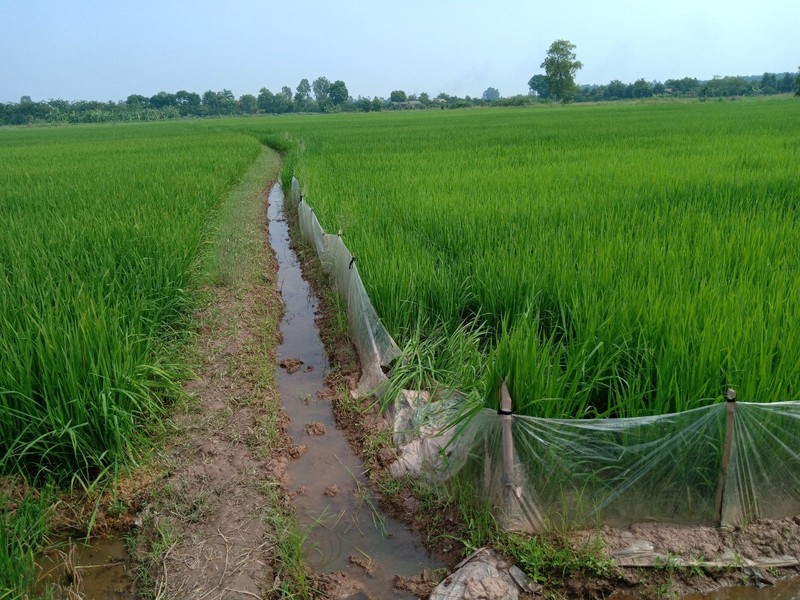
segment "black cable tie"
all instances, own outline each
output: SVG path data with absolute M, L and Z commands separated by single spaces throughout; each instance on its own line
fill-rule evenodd
M 513 415 L 513 411 L 511 410 L 505 410 L 501 408 L 497 411 L 498 416 L 499 415 Z
M 352 256 L 349 264 L 348 269 L 352 269 L 352 267 L 356 260 L 356 257 L 354 256 Z

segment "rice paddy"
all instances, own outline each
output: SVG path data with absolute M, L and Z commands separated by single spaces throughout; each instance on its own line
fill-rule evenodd
M 414 344 L 413 353 L 432 366 L 454 363 L 437 350 L 445 347 L 470 359 L 436 374 L 444 383 L 479 393 L 493 407 L 498 383 L 506 377 L 518 412 L 547 417 L 638 416 L 680 411 L 719 401 L 727 387 L 737 388 L 740 401 L 770 402 L 797 398 L 800 377 L 800 341 L 791 331 L 800 316 L 796 295 L 800 285 L 800 223 L 798 216 L 799 103 L 783 98 L 775 101 L 674 104 L 639 104 L 534 109 L 339 116 L 326 119 L 285 119 L 271 131 L 288 133 L 298 147 L 296 171 L 305 195 L 326 231 L 341 231 L 353 254 L 378 312 L 400 344 Z
M 185 359 L 176 355 L 176 343 L 185 333 L 192 301 L 193 272 L 209 217 L 225 193 L 259 151 L 260 144 L 251 138 L 231 133 L 198 132 L 182 125 L 19 130 L 4 131 L 0 143 L 0 211 L 4 221 L 0 236 L 0 399 L 0 474 L 21 473 L 36 481 L 92 481 L 101 473 L 135 459 L 145 432 L 157 427 L 164 403 L 178 391 L 181 375 L 186 373 Z
M 737 388 L 741 400 L 767 402 L 796 398 L 800 373 L 800 341 L 791 331 L 800 316 L 795 292 L 800 288 L 800 225 L 798 213 L 799 104 L 790 98 L 755 102 L 663 103 L 251 119 L 206 122 L 5 131 L 0 142 L 0 208 L 5 222 L 0 237 L 0 353 L 5 367 L 0 371 L 0 458 L 4 472 L 89 478 L 135 455 L 137 432 L 153 425 L 185 366 L 173 350 L 186 325 L 193 271 L 209 216 L 264 142 L 282 147 L 325 229 L 344 233 L 379 314 L 412 360 L 427 364 L 430 377 L 494 402 L 499 381 L 507 378 L 519 413 L 553 417 L 636 416 L 680 411 L 717 401 L 728 386 Z
M 0 131 L 0 476 L 21 475 L 29 482 L 87 483 L 136 460 L 187 370 L 187 357 L 180 355 L 198 285 L 198 267 L 211 220 L 225 195 L 266 143 L 286 151 L 287 172 L 295 172 L 326 231 L 342 231 L 380 316 L 408 356 L 399 372 L 423 386 L 434 382 L 464 390 L 493 408 L 499 382 L 507 378 L 517 413 L 546 417 L 641 416 L 681 411 L 719 401 L 727 387 L 736 387 L 739 400 L 765 402 L 797 399 L 800 380 L 800 341 L 793 328 L 800 319 L 799 102 L 783 98 L 749 102 L 655 103 L 458 111 L 431 111 Z M 37 542 L 28 548 L 7 543 L 0 563 L 33 556 Z M 29 502 L 38 531 L 46 507 L 33 496 Z

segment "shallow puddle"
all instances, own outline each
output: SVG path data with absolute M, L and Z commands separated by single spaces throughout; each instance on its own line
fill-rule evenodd
M 283 192 L 278 184 L 270 191 L 268 212 L 270 242 L 276 253 L 279 269 L 279 287 L 286 307 L 281 329 L 283 341 L 279 347 L 277 361 L 290 368 L 277 368 L 276 378 L 284 409 L 290 420 L 288 431 L 295 443 L 305 445 L 306 451 L 288 466 L 288 490 L 297 493 L 294 500 L 300 527 L 311 528 L 303 556 L 311 569 L 322 574 L 344 571 L 364 585 L 364 591 L 372 598 L 415 598 L 415 596 L 394 590 L 394 575 L 413 576 L 424 569 L 442 566 L 430 557 L 416 534 L 403 524 L 381 513 L 376 499 L 369 491 L 360 460 L 353 454 L 344 436 L 336 427 L 331 404 L 317 395 L 326 390 L 324 380 L 330 366 L 315 323 L 317 301 L 302 275 L 297 256 L 290 247 L 288 227 L 283 214 Z
M 41 592 L 47 585 L 57 590 L 55 597 L 71 598 L 122 600 L 131 600 L 136 597 L 132 580 L 126 572 L 126 549 L 123 537 L 110 538 L 91 538 L 88 543 L 81 539 L 61 538 L 54 543 L 54 548 L 40 556 L 37 563 L 41 571 Z
M 765 587 L 758 589 L 751 587 L 738 587 L 726 588 L 703 594 L 691 594 L 681 597 L 681 600 L 800 600 L 800 578 L 790 578 L 778 582 L 773 586 Z

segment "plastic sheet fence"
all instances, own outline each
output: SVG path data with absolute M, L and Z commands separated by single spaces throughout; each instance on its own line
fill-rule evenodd
M 405 454 L 399 462 L 405 472 L 415 472 L 439 479 L 456 476 L 498 507 L 506 528 L 534 532 L 565 526 L 625 525 L 645 521 L 714 525 L 741 525 L 759 518 L 780 518 L 800 514 L 800 402 L 764 404 L 721 403 L 681 413 L 645 418 L 577 420 L 542 419 L 516 415 L 505 417 L 484 408 L 454 437 L 442 422 L 442 415 L 459 415 L 457 394 L 437 407 L 416 400 L 394 407 L 395 437 Z M 380 321 L 363 287 L 355 262 L 339 236 L 325 233 L 310 208 L 300 197 L 299 185 L 293 180 L 291 201 L 298 210 L 303 238 L 314 246 L 325 270 L 334 276 L 337 288 L 347 301 L 349 325 L 362 365 L 361 393 L 367 393 L 387 381 L 383 371 L 401 353 Z M 503 427 L 503 419 L 510 419 L 510 427 Z
M 799 403 L 759 404 L 737 403 L 729 466 L 723 474 L 723 454 L 726 436 L 727 406 L 723 403 L 680 413 L 654 417 L 626 419 L 562 420 L 512 416 L 513 470 L 507 486 L 504 481 L 501 420 L 494 411 L 482 410 L 470 426 L 476 433 L 470 443 L 470 455 L 459 472 L 505 510 L 508 528 L 535 531 L 564 526 L 622 525 L 650 521 L 692 524 L 740 525 L 758 518 L 779 518 L 800 513 L 800 407 Z M 717 506 L 717 497 L 721 493 L 721 506 Z
M 400 355 L 400 350 L 379 319 L 362 283 L 355 260 L 339 235 L 326 233 L 319 223 L 311 207 L 302 199 L 298 182 L 293 177 L 291 194 L 287 199 L 298 212 L 301 233 L 305 241 L 313 246 L 325 272 L 333 278 L 337 289 L 346 302 L 348 321 L 351 337 L 358 352 L 362 373 L 357 392 L 363 395 L 374 391 L 387 381 L 383 369 L 389 367 L 392 361 Z

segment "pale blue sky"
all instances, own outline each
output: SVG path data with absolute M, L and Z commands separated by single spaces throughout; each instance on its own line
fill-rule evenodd
M 351 96 L 388 96 L 392 90 L 478 96 L 491 85 L 505 96 L 527 92 L 527 80 L 538 71 L 550 42 L 559 38 L 571 40 L 584 67 L 577 75 L 578 83 L 666 79 L 687 76 L 708 79 L 715 75 L 749 75 L 796 70 L 800 61 L 800 0 L 660 0 L 656 2 L 628 0 L 527 0 L 403 0 L 383 1 L 255 0 L 138 0 L 0 0 L 0 102 L 17 101 L 25 94 L 37 101 L 49 98 L 119 100 L 133 94 L 231 89 L 237 97 L 266 87 L 275 92 L 286 84 L 294 90 L 302 78 L 344 79 Z

